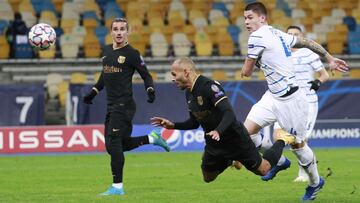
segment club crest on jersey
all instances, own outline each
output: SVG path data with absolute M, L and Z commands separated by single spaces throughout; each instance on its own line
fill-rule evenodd
M 123 64 L 125 61 L 126 57 L 124 56 L 119 56 L 117 61 L 119 62 L 117 63 Z
M 197 101 L 199 105 L 203 105 L 203 100 L 202 96 L 198 96 L 197 99 Z
M 220 90 L 217 85 L 213 84 L 212 86 L 211 84 L 211 89 L 215 92 L 219 92 Z

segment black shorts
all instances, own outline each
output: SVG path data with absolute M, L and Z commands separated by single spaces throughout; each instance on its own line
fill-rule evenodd
M 222 136 L 228 136 L 226 141 L 222 143 L 220 142 L 217 143 L 211 142 L 205 146 L 205 150 L 203 155 L 201 167 L 203 171 L 211 172 L 218 171 L 222 171 L 226 169 L 230 164 L 234 160 L 240 161 L 248 170 L 253 171 L 257 170 L 260 165 L 262 161 L 262 158 L 251 139 L 247 132 L 242 131 L 245 129 L 238 129 L 231 134 L 227 134 Z
M 136 106 L 135 103 L 131 102 L 132 103 L 119 103 L 113 104 L 108 106 L 106 118 L 105 123 L 105 136 L 121 136 L 126 137 L 131 135 L 132 131 L 132 121 L 136 110 Z

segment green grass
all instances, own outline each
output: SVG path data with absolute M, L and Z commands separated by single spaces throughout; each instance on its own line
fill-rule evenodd
M 286 149 L 286 154 L 292 161 L 292 167 L 286 171 L 281 172 L 272 182 L 262 182 L 259 177 L 245 170 L 238 171 L 229 169 L 222 174 L 213 183 L 204 183 L 201 176 L 200 165 L 201 153 L 126 153 L 126 162 L 124 176 L 125 196 L 117 196 L 101 197 L 96 195 L 104 191 L 111 183 L 111 177 L 109 163 L 109 158 L 106 154 L 88 155 L 31 156 L 0 156 L 0 202 L 125 202 L 184 202 L 188 203 L 199 202 L 264 202 L 268 203 L 291 202 L 300 202 L 306 183 L 292 183 L 297 173 L 297 166 L 295 156 Z M 319 162 L 319 173 L 324 176 L 328 173 L 327 169 L 329 166 L 334 173 L 327 178 L 325 187 L 319 194 L 315 202 L 322 202 L 326 203 L 333 202 L 360 202 L 360 148 L 355 149 L 315 149 Z M 349 194 L 354 190 L 354 186 L 358 188 L 354 194 Z

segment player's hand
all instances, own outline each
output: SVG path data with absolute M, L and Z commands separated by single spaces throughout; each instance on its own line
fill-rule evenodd
M 207 133 L 205 134 L 212 137 L 211 138 L 217 141 L 221 140 L 220 139 L 220 135 L 218 131 L 214 130 L 215 131 L 211 131 Z
M 336 70 L 342 72 L 347 72 L 349 69 L 348 64 L 343 60 L 333 57 L 327 57 L 329 64 L 330 70 L 332 71 Z
M 155 92 L 154 88 L 150 87 L 147 89 L 148 100 L 146 101 L 149 103 L 153 103 L 155 99 Z
M 94 98 L 97 94 L 97 93 L 93 88 L 87 95 L 83 97 L 83 102 L 86 104 L 92 104 L 93 97 Z
M 151 120 L 151 124 L 155 126 L 159 126 L 163 127 L 167 129 L 173 129 L 174 127 L 174 123 L 164 118 L 160 117 L 153 117 L 149 120 Z
M 321 85 L 322 84 L 320 80 L 316 79 L 313 81 L 309 81 L 308 84 L 311 84 L 310 91 L 312 89 L 316 91 L 318 90 Z

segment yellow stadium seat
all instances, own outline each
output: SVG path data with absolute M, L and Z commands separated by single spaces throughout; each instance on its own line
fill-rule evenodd
M 218 45 L 219 55 L 222 56 L 232 56 L 234 52 L 234 43 L 232 41 L 231 36 L 227 33 L 219 33 L 218 36 Z
M 223 70 L 214 70 L 212 73 L 212 78 L 213 80 L 222 81 L 227 81 L 228 79 L 228 77 L 225 71 Z
M 70 78 L 70 83 L 75 84 L 85 84 L 87 82 L 87 78 L 86 74 L 79 72 L 73 72 L 75 73 L 71 73 Z
M 153 81 L 159 80 L 158 79 L 158 77 L 156 72 L 154 71 L 149 71 L 149 72 L 152 77 Z
M 358 68 L 353 68 L 355 69 L 351 69 L 349 73 L 349 77 L 352 79 L 360 79 L 360 69 Z
M 39 52 L 39 58 L 43 59 L 47 58 L 47 59 L 51 58 L 55 58 L 56 48 L 56 47 L 57 46 L 53 45 L 51 47 L 46 50 L 40 51 Z
M 192 25 L 186 25 L 184 28 L 183 32 L 187 35 L 188 39 L 192 42 L 194 42 L 194 38 L 196 31 L 195 27 Z
M 100 77 L 101 73 L 102 72 L 96 72 L 94 75 L 94 82 L 96 83 Z
M 69 88 L 69 82 L 65 81 L 64 81 L 60 83 L 58 87 L 59 100 L 60 104 L 61 107 L 65 107 L 67 95 Z
M 195 34 L 195 38 L 196 52 L 198 56 L 210 56 L 212 53 L 213 48 L 213 44 L 209 36 L 204 32 L 198 32 Z
M 341 80 L 345 78 L 347 74 L 337 71 L 328 71 L 330 78 L 328 79 L 333 80 Z
M 7 59 L 9 58 L 10 50 L 10 46 L 7 41 L 5 37 L 6 36 L 2 36 L 1 34 L 0 39 L 0 48 L 1 46 L 0 53 L 0 58 L 3 59 Z
M 145 55 L 146 47 L 147 42 L 145 40 L 140 33 L 133 33 L 129 35 L 129 42 L 134 48 L 138 49 L 141 55 Z
M 63 30 L 65 35 L 66 34 L 71 33 L 72 31 L 72 29 L 74 26 L 79 24 L 78 21 L 79 20 L 73 19 L 61 19 L 61 27 Z

